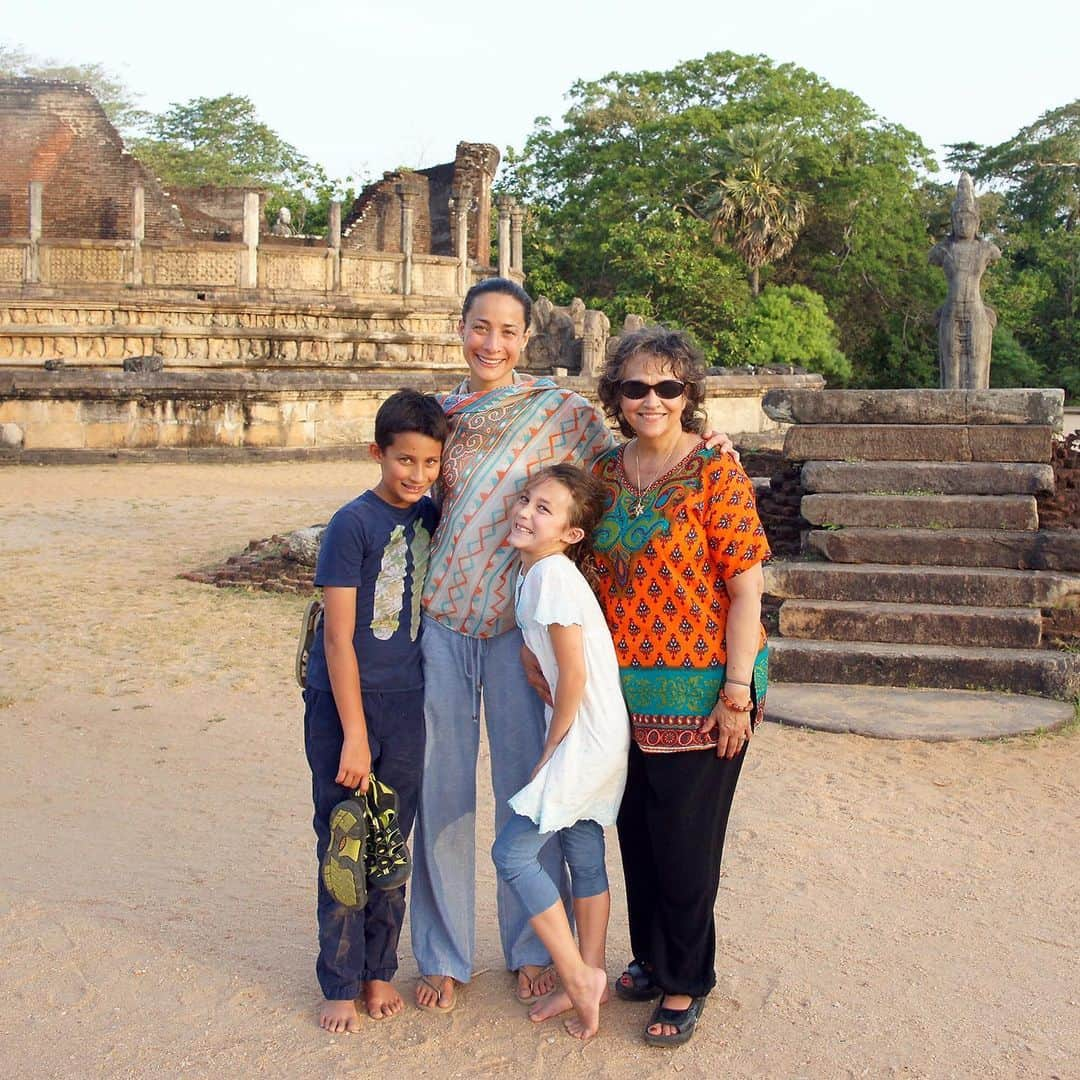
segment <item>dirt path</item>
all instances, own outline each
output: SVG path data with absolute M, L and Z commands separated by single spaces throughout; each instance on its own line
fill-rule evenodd
M 756 738 L 735 804 L 718 910 L 718 982 L 695 1041 L 679 1051 L 653 1051 L 639 1042 L 648 1007 L 614 1003 L 605 1009 L 600 1037 L 583 1047 L 554 1025 L 533 1029 L 511 997 L 495 931 L 492 870 L 481 860 L 478 974 L 452 1017 L 408 1011 L 351 1037 L 328 1037 L 315 1026 L 313 849 L 299 694 L 290 676 L 301 598 L 215 589 L 176 579 L 177 572 L 220 560 L 255 538 L 322 520 L 371 479 L 371 466 L 293 465 L 0 468 L 0 853 L 0 1075 L 16 1077 L 148 1076 L 321 1078 L 338 1075 L 569 1077 L 871 1077 L 1080 1076 L 1080 734 L 982 744 L 886 743 L 765 726 Z M 608 969 L 615 975 L 628 952 L 614 838 L 608 856 L 616 894 Z M 480 850 L 491 845 L 490 793 L 478 814 Z M 405 940 L 401 978 L 407 990 L 416 971 Z

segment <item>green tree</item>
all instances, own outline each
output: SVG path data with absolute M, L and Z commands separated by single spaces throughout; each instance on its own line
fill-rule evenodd
M 789 148 L 777 130 L 748 126 L 728 133 L 726 175 L 716 177 L 717 192 L 705 201 L 703 208 L 710 220 L 713 241 L 720 242 L 729 236 L 733 247 L 749 268 L 751 294 L 756 298 L 760 291 L 759 275 L 762 267 L 780 260 L 790 252 L 805 221 L 804 198 L 784 184 L 790 170 Z
M 933 164 L 926 148 L 914 134 L 879 117 L 859 98 L 794 65 L 777 65 L 767 58 L 723 52 L 685 63 L 667 72 L 612 73 L 597 81 L 574 83 L 561 126 L 540 117 L 520 154 L 510 152 L 502 186 L 527 204 L 533 225 L 526 264 L 531 276 L 602 307 L 624 290 L 625 263 L 615 264 L 619 229 L 646 230 L 665 215 L 709 219 L 722 179 L 734 178 L 730 133 L 755 129 L 782 130 L 788 170 L 771 178 L 803 206 L 806 220 L 787 256 L 760 270 L 762 283 L 806 286 L 824 297 L 839 334 L 840 350 L 852 361 L 856 379 L 874 385 L 902 385 L 901 379 L 937 380 L 932 315 L 944 291 L 925 259 L 932 242 L 923 211 L 934 196 L 923 191 L 922 172 Z M 636 267 L 637 293 L 652 298 L 655 317 L 692 329 L 700 341 L 745 341 L 739 322 L 751 311 L 749 303 L 726 305 L 728 322 L 702 321 L 699 311 L 705 280 L 692 303 L 664 283 L 677 279 L 673 263 L 683 259 L 690 265 L 746 269 L 734 249 L 716 246 L 709 232 L 686 227 L 659 246 L 647 245 L 641 257 L 665 256 L 655 270 L 648 262 Z M 904 345 L 903 363 L 886 354 L 896 341 Z
M 782 286 L 769 285 L 765 288 L 752 307 L 745 322 L 747 342 L 746 361 L 757 366 L 791 363 L 822 374 L 835 381 L 844 381 L 852 375 L 851 365 L 838 346 L 836 326 L 828 314 L 824 298 L 802 285 Z
M 195 186 L 205 185 L 258 187 L 270 192 L 266 208 L 268 220 L 273 221 L 280 206 L 288 206 L 298 232 L 324 228 L 330 200 L 341 192 L 342 183 L 330 180 L 325 171 L 259 119 L 254 103 L 245 96 L 228 94 L 213 98 L 199 97 L 182 104 L 173 104 L 166 112 L 149 118 L 144 136 L 133 141 L 132 150 L 166 185 Z

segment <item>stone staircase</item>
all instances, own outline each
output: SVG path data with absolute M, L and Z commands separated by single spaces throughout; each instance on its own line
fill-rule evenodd
M 1051 436 L 1061 420 L 1063 393 L 1052 390 L 994 391 L 772 391 L 762 403 L 770 418 L 793 424 L 785 439 L 785 458 L 803 463 L 801 514 L 812 527 L 804 537 L 805 559 L 773 562 L 766 570 L 767 592 L 780 600 L 779 635 L 773 635 L 771 673 L 778 682 L 866 684 L 884 686 L 998 690 L 1068 699 L 1080 693 L 1080 653 L 1043 647 L 1044 620 L 1062 609 L 1080 609 L 1080 530 L 1040 530 L 1035 495 L 1052 489 Z

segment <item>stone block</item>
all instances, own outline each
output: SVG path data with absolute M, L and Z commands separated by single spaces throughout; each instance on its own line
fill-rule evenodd
M 868 641 L 919 644 L 977 646 L 996 648 L 1038 648 L 1041 642 L 1042 616 L 1038 609 L 816 600 L 788 600 L 780 607 L 779 630 L 786 637 L 862 642 Z
M 99 449 L 110 450 L 122 448 L 128 445 L 127 437 L 131 427 L 127 422 L 120 422 L 92 422 L 85 425 L 85 446 L 89 449 Z
M 1014 693 L 1026 693 L 1067 700 L 1080 693 L 1080 655 L 1039 649 L 991 649 L 976 647 L 809 641 L 801 639 L 775 637 L 771 640 L 770 679 L 779 682 L 833 683 L 1004 691 Z
M 801 470 L 801 482 L 806 492 L 896 493 L 927 492 L 945 494 L 1039 494 L 1054 491 L 1054 469 L 1048 464 L 990 463 L 976 462 L 952 463 L 919 461 L 871 462 L 808 461 Z
M 354 421 L 322 420 L 315 423 L 315 445 L 322 447 L 336 447 L 347 446 L 364 447 L 372 441 L 374 436 L 374 422 Z
M 243 445 L 259 448 L 268 447 L 278 447 L 286 445 L 284 427 L 276 423 L 255 423 L 247 426 L 243 436 Z
M 256 402 L 247 407 L 251 424 L 279 424 L 283 418 L 283 412 L 281 406 L 276 403 Z
M 810 524 L 886 528 L 898 527 L 1033 530 L 1038 528 L 1037 504 L 1033 496 L 963 495 L 903 495 L 837 494 L 807 494 L 801 501 L 801 514 Z
M 137 422 L 128 426 L 124 442 L 125 448 L 138 449 L 152 449 L 160 444 L 160 426 L 151 419 L 142 419 Z
M 380 363 L 389 366 L 407 365 L 409 359 L 409 349 L 407 345 L 395 343 L 380 344 L 377 356 Z
M 1080 605 L 1080 574 L 995 568 L 977 568 L 950 566 L 920 566 L 916 572 L 910 566 L 879 563 L 863 564 L 773 560 L 764 567 L 767 593 L 782 599 L 797 598 L 829 600 L 1040 608 L 1051 609 L 1064 605 Z
M 1024 570 L 1080 571 L 1080 531 L 999 532 L 961 529 L 940 530 L 847 528 L 833 531 L 813 530 L 806 537 L 808 548 L 830 561 L 849 563 L 886 563 L 921 566 L 1003 567 Z
M 1073 704 L 1029 695 L 987 691 L 799 683 L 770 684 L 767 719 L 781 725 L 876 738 L 900 740 L 947 741 L 1003 738 L 1057 729 L 1070 723 L 1074 716 Z
M 817 391 L 779 388 L 770 390 L 763 397 L 762 406 L 767 415 L 777 422 L 803 424 L 912 424 L 1003 425 L 1008 424 L 1048 426 L 1060 431 L 1062 424 L 1064 392 L 1058 389 L 946 390 L 914 389 L 890 390 L 835 390 Z
M 967 429 L 970 442 L 971 460 L 978 462 L 1049 462 L 1052 456 L 1053 430 L 1050 426 L 1034 426 L 1018 427 L 972 426 Z
M 18 424 L 11 422 L 0 423 L 0 447 L 7 449 L 16 449 L 22 447 L 24 440 L 24 433 L 22 428 Z
M 1050 427 L 1022 426 L 1000 426 L 972 427 L 941 425 L 842 425 L 822 424 L 791 427 L 785 437 L 784 454 L 789 460 L 908 461 L 942 461 L 1049 462 L 1053 433 Z
M 31 424 L 24 431 L 23 450 L 60 449 L 82 449 L 85 445 L 85 428 L 80 422 L 44 422 Z

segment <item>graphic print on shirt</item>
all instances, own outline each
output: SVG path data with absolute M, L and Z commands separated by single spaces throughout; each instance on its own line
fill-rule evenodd
M 421 620 L 423 584 L 426 579 L 430 555 L 431 535 L 419 519 L 416 523 L 411 547 L 413 570 L 413 585 L 411 589 L 410 640 L 415 641 L 419 635 Z
M 376 640 L 389 640 L 402 624 L 403 604 L 411 552 L 414 581 L 422 582 L 426 573 L 431 534 L 417 520 L 411 545 L 406 540 L 405 527 L 399 524 L 392 529 L 383 551 L 373 597 L 371 631 Z M 419 634 L 421 589 L 410 589 L 409 639 L 414 642 Z

